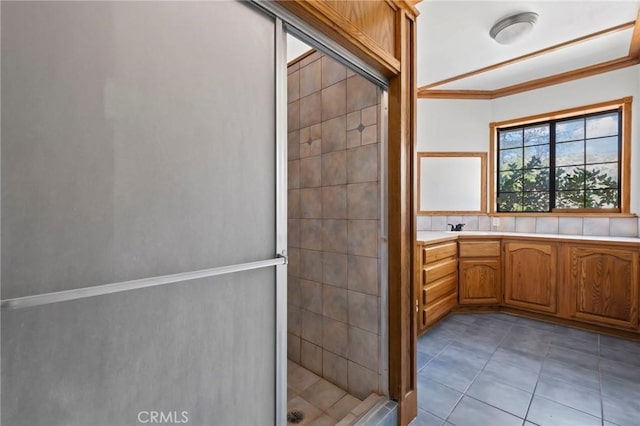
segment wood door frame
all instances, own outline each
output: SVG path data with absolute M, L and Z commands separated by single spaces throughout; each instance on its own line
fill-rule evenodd
M 278 4 L 358 57 L 389 79 L 388 98 L 388 154 L 387 159 L 388 181 L 388 278 L 389 382 L 389 395 L 399 406 L 398 424 L 407 425 L 417 414 L 417 391 L 416 350 L 417 334 L 414 305 L 414 253 L 417 210 L 416 195 L 414 189 L 416 185 L 415 166 L 416 151 L 415 147 L 417 95 L 416 86 L 416 20 L 418 13 L 412 0 L 343 1 L 329 2 L 302 0 L 277 0 Z M 353 20 L 376 14 L 372 28 L 364 28 Z M 380 35 L 378 24 L 383 21 L 393 28 L 394 33 Z M 379 40 L 393 39 L 391 51 Z M 382 9 L 386 10 L 384 15 L 376 15 Z

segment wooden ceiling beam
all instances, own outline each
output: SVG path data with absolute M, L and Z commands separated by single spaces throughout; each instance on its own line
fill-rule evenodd
M 462 74 L 423 86 L 419 88 L 419 92 L 434 88 L 448 83 L 491 71 L 556 51 L 568 47 L 618 32 L 634 28 L 631 46 L 634 47 L 634 39 L 636 39 L 635 48 L 637 52 L 634 57 L 640 56 L 640 32 L 638 20 L 625 23 L 580 37 L 533 52 L 492 65 Z
M 636 65 L 640 63 L 639 57 L 630 57 L 626 56 L 612 60 L 574 70 L 553 75 L 517 84 L 494 90 L 450 90 L 418 89 L 418 98 L 425 99 L 493 99 L 533 90 L 604 73 Z
M 629 57 L 633 57 L 636 58 L 640 57 L 640 9 L 638 15 L 635 22 L 634 29 L 631 40 L 630 44 L 629 53 Z
M 484 90 L 445 90 L 423 89 L 418 89 L 418 98 L 425 99 L 469 99 L 474 100 L 491 99 L 494 91 Z

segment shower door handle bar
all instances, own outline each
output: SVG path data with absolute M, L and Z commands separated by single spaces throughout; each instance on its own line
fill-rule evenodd
M 278 254 L 278 258 L 213 268 L 201 270 L 120 282 L 48 293 L 1 300 L 0 305 L 1 311 L 6 311 L 60 302 L 67 301 L 120 292 L 189 281 L 197 279 L 269 267 L 287 264 L 286 254 Z

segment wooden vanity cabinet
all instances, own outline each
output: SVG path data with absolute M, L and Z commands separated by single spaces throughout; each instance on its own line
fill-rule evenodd
M 570 314 L 573 318 L 594 323 L 632 329 L 638 329 L 639 250 L 622 247 L 610 247 L 579 245 L 568 245 L 568 265 L 570 269 L 566 275 L 570 291 L 569 310 Z
M 557 262 L 557 244 L 544 242 L 514 241 L 505 240 L 503 244 L 504 304 L 510 306 L 546 313 L 556 314 L 557 310 L 557 279 L 558 275 Z
M 452 310 L 457 304 L 458 267 L 457 252 L 457 244 L 454 240 L 440 243 L 419 245 L 419 252 L 417 258 L 420 259 L 418 295 L 416 301 L 416 307 L 418 311 L 417 320 L 417 326 L 419 334 Z
M 469 241 L 460 239 L 459 244 L 459 280 L 458 301 L 460 305 L 498 305 L 501 301 L 500 240 L 494 240 Z

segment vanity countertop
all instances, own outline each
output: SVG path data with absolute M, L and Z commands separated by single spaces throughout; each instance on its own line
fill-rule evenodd
M 417 241 L 423 243 L 433 243 L 447 241 L 455 241 L 460 236 L 481 236 L 501 238 L 505 237 L 520 238 L 533 238 L 556 239 L 582 241 L 595 241 L 610 242 L 633 243 L 640 244 L 640 238 L 636 237 L 595 236 L 585 235 L 546 234 L 536 233 L 505 232 L 497 231 L 462 231 L 458 232 L 450 231 L 417 231 Z

